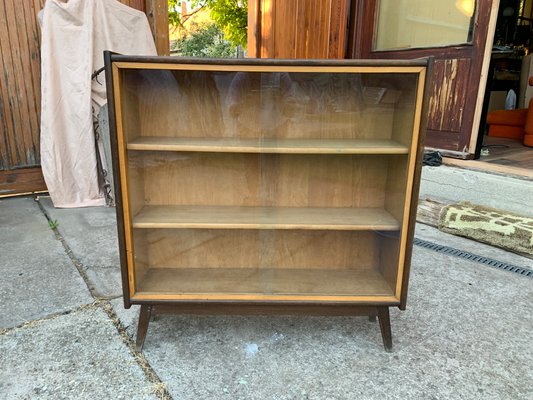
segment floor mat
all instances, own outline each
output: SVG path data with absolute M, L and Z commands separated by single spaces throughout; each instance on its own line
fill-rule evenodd
M 441 211 L 439 223 L 439 229 L 445 232 L 468 238 L 516 252 L 533 255 L 533 218 L 519 215 L 500 210 L 477 205 L 467 202 L 462 202 L 446 206 Z

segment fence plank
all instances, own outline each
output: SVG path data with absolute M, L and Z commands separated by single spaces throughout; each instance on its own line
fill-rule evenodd
M 346 29 L 348 21 L 348 0 L 335 1 L 331 0 L 317 0 L 313 1 L 297 0 L 258 0 L 260 4 L 260 15 L 256 16 L 251 12 L 248 16 L 257 19 L 249 22 L 260 31 L 256 38 L 250 42 L 249 52 L 251 56 L 282 58 L 344 58 L 346 39 Z M 257 48 L 262 50 L 256 53 Z

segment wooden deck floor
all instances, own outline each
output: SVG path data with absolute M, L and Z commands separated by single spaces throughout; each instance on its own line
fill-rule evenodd
M 533 147 L 524 146 L 520 141 L 511 139 L 490 137 L 485 136 L 483 145 L 488 154 L 482 155 L 479 160 L 460 160 L 445 157 L 443 160 L 444 164 L 465 168 L 498 173 L 512 175 L 527 179 L 533 180 Z

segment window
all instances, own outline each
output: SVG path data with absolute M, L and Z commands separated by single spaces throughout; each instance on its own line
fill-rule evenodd
M 374 46 L 374 50 L 395 50 L 415 48 L 444 46 L 472 42 L 473 23 L 475 16 L 475 0 L 441 0 L 437 1 L 419 0 L 380 0 L 378 6 L 378 15 L 376 40 Z

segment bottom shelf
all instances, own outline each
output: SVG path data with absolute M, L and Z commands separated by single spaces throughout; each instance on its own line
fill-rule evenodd
M 142 278 L 138 278 L 136 296 L 147 298 L 152 294 L 156 297 L 161 294 L 170 295 L 208 295 L 216 294 L 233 295 L 256 295 L 262 297 L 266 295 L 306 296 L 394 296 L 394 292 L 381 274 L 374 270 L 342 270 L 318 269 L 229 268 L 152 268 L 147 271 Z M 208 296 L 212 298 L 217 296 Z

